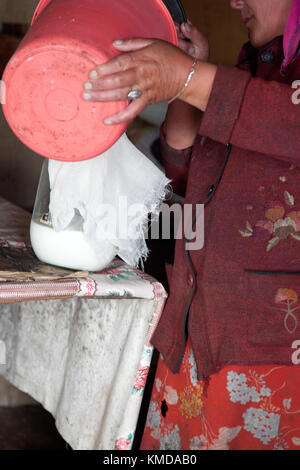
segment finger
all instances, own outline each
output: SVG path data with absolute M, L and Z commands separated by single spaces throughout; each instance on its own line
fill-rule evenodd
M 148 46 L 154 42 L 154 40 L 153 39 L 141 38 L 128 38 L 130 39 L 116 40 L 113 42 L 113 46 L 120 51 L 125 52 L 138 50 Z
M 85 92 L 82 94 L 82 98 L 86 101 L 101 102 L 124 101 L 128 101 L 128 95 L 131 90 L 131 87 L 125 87 L 123 88 L 116 89 L 112 90 L 96 91 L 91 91 Z
M 124 54 L 108 61 L 107 63 L 96 66 L 96 68 L 90 72 L 90 79 L 95 80 L 104 75 L 115 73 L 119 71 L 125 70 L 132 67 L 134 62 L 133 57 L 130 53 Z M 115 40 L 113 43 L 114 47 L 120 51 L 125 52 L 133 52 L 146 47 L 150 45 L 155 41 L 154 39 L 136 38 L 130 38 L 132 39 L 119 40 Z
M 206 37 L 194 26 L 189 22 L 182 24 L 181 29 L 186 38 L 190 39 L 191 42 L 195 45 L 202 46 L 204 41 L 205 43 L 206 41 Z
M 190 38 L 192 42 L 196 45 L 201 46 L 203 46 L 203 43 L 206 43 L 207 40 L 204 34 L 199 31 L 196 27 L 191 27 L 191 34 Z
M 106 75 L 112 75 L 116 73 L 127 71 L 128 69 L 132 69 L 135 65 L 134 60 L 131 54 L 127 52 L 127 54 L 120 55 L 114 58 L 103 64 L 98 65 L 90 72 L 89 76 L 90 80 L 98 80 Z
M 180 28 L 180 25 L 176 23 L 175 22 L 175 26 L 177 34 L 178 39 L 184 39 L 184 36 Z
M 181 26 L 181 31 L 185 38 L 186 38 L 190 39 L 191 35 L 191 33 L 192 25 L 186 22 L 187 23 L 182 23 Z
M 141 98 L 137 100 L 132 102 L 127 108 L 116 115 L 114 115 L 105 119 L 104 122 L 107 125 L 115 125 L 131 121 L 135 119 L 146 107 L 147 106 L 147 102 Z
M 194 57 L 197 53 L 196 49 L 193 45 L 189 45 L 188 52 L 188 54 Z
M 189 54 L 189 50 L 192 46 L 190 42 L 190 41 L 183 40 L 179 39 L 178 44 L 179 48 L 188 54 Z
M 121 73 L 116 73 L 111 75 L 107 75 L 100 79 L 87 81 L 84 85 L 85 91 L 94 91 L 107 90 L 121 88 L 134 85 L 136 82 L 136 69 L 130 69 Z

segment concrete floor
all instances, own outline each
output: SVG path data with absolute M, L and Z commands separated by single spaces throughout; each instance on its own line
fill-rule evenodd
M 13 407 L 0 407 L 0 451 L 5 450 L 26 450 L 30 451 L 35 450 L 51 450 L 72 451 L 72 449 L 64 440 L 57 431 L 53 417 L 41 405 L 29 405 Z M 148 384 L 145 391 L 139 420 L 137 426 L 133 450 L 138 450 L 140 445 L 147 416 L 147 414 L 155 372 L 156 364 L 158 356 L 155 351 L 154 359 L 149 376 Z
M 12 408 L 0 407 L 0 450 L 59 450 L 66 451 L 70 449 L 57 431 L 52 416 L 39 405 L 28 405 Z
M 72 451 L 71 447 L 67 444 L 57 431 L 53 417 L 39 405 L 27 405 L 12 408 L 0 407 L 0 451 L 17 450 L 34 451 L 32 450 L 47 451 L 51 450 L 56 451 Z M 133 449 L 138 451 L 142 436 L 143 430 L 147 414 L 148 405 L 148 401 L 150 397 L 150 392 L 148 392 L 147 400 L 143 404 L 140 418 L 136 432 L 136 437 Z
M 41 451 L 45 450 L 47 451 L 51 450 L 72 451 L 72 449 L 64 440 L 57 431 L 53 417 L 39 405 L 26 405 L 15 407 L 0 407 L 0 451 L 7 450 L 24 450 L 30 451 L 37 450 Z M 138 450 L 140 445 L 147 414 L 155 370 L 156 360 L 153 368 L 152 366 L 152 373 L 149 374 L 149 384 L 145 392 L 139 420 L 136 431 L 135 441 L 133 446 L 133 450 Z

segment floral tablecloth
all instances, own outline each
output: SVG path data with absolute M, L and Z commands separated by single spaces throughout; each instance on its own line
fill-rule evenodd
M 55 417 L 57 429 L 73 449 L 131 449 L 153 351 L 150 340 L 162 312 L 167 295 L 162 285 L 154 279 L 116 259 L 105 271 L 89 274 L 86 278 L 28 282 L 0 282 L 0 339 L 6 348 L 6 363 L 0 366 L 0 374 L 12 384 L 38 401 Z M 0 198 L 0 243 L 13 246 L 27 245 L 30 214 Z

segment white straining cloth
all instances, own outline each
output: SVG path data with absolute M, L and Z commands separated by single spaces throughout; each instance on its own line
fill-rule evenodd
M 144 230 L 147 224 L 149 214 L 158 213 L 159 206 L 165 197 L 169 181 L 162 171 L 158 168 L 134 146 L 124 134 L 111 148 L 101 155 L 92 159 L 81 162 L 61 162 L 49 159 L 49 177 L 51 190 L 49 207 L 52 219 L 54 230 L 59 231 L 65 230 L 73 220 L 75 208 L 79 211 L 84 220 L 83 230 L 86 237 L 93 247 L 97 254 L 101 256 L 103 248 L 103 238 L 117 248 L 119 256 L 129 265 L 136 266 L 148 257 L 148 249 L 146 244 Z

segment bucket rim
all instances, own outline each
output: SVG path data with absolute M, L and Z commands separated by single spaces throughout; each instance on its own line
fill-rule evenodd
M 41 13 L 48 5 L 52 0 L 40 0 L 40 1 L 37 6 L 35 10 L 32 18 L 31 25 L 33 24 Z
M 32 18 L 31 25 L 35 22 L 38 17 L 46 7 L 50 4 L 52 0 L 40 0 L 35 10 Z M 167 5 L 167 1 L 166 3 L 162 0 L 155 0 L 158 1 L 161 5 L 162 9 L 166 11 L 173 23 L 173 21 L 172 15 Z M 178 8 L 182 9 L 182 13 L 183 17 L 185 17 L 185 13 L 180 1 L 176 2 L 179 4 Z

